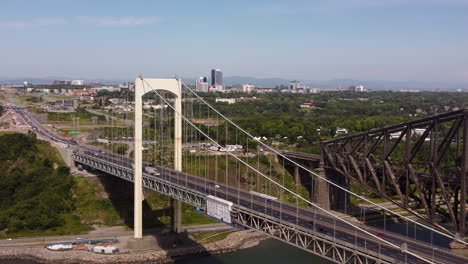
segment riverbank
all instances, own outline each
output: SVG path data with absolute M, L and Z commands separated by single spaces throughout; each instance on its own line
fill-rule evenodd
M 40 263 L 61 263 L 65 264 L 88 263 L 170 263 L 176 260 L 194 256 L 213 255 L 226 253 L 258 245 L 261 241 L 269 237 L 253 230 L 244 230 L 232 233 L 222 240 L 206 244 L 189 246 L 171 249 L 126 253 L 111 255 L 96 254 L 84 251 L 68 251 L 56 252 L 47 250 L 42 246 L 8 247 L 0 248 L 0 260 L 13 259 L 17 260 L 20 259 L 31 260 Z

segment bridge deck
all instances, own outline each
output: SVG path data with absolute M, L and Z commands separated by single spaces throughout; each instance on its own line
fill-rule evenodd
M 412 256 L 403 254 L 400 250 L 377 241 L 373 237 L 329 216 L 314 210 L 303 208 L 297 210 L 295 206 L 279 201 L 274 201 L 263 198 L 237 188 L 220 184 L 218 188 L 203 178 L 161 167 L 157 167 L 162 174 L 158 177 L 144 173 L 143 186 L 201 208 L 206 208 L 206 196 L 211 195 L 234 202 L 232 217 L 234 223 L 262 231 L 276 238 L 338 263 L 347 263 L 350 258 L 358 264 L 361 260 L 365 263 L 398 263 L 398 260 L 406 259 L 414 263 L 426 263 Z M 122 178 L 133 182 L 132 160 L 116 155 L 107 153 L 87 151 L 76 152 L 74 157 L 77 162 Z M 447 250 L 437 247 L 393 233 L 386 232 L 385 239 L 397 244 L 407 243 L 409 249 L 429 258 L 434 257 L 438 263 L 466 263 L 467 259 L 453 255 Z M 374 234 L 384 231 L 377 228 L 366 226 L 365 229 Z

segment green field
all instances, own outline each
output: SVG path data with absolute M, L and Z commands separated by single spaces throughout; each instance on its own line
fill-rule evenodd
M 94 115 L 90 113 L 83 108 L 77 108 L 75 112 L 60 113 L 52 112 L 47 113 L 48 119 L 48 121 L 53 123 L 60 122 L 73 122 L 73 118 L 79 118 L 80 123 L 84 121 L 88 124 L 92 122 L 92 117 L 95 116 L 98 124 L 102 123 L 105 121 L 105 117 L 101 115 Z

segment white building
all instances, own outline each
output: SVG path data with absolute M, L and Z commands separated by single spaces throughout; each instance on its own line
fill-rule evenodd
M 242 86 L 242 91 L 246 93 L 250 93 L 254 91 L 255 87 L 254 85 L 250 84 L 245 84 L 243 85 Z
M 233 104 L 236 103 L 236 98 L 217 98 L 216 97 L 215 102 L 224 102 L 229 104 Z
M 113 86 L 102 86 L 100 87 L 96 87 L 91 89 L 94 90 L 97 92 L 101 90 L 106 90 L 110 92 L 119 91 L 121 90 L 121 88 Z
M 119 84 L 119 88 L 124 89 L 128 89 L 133 86 L 133 83 L 131 82 L 126 82 Z
M 311 93 L 315 94 L 320 92 L 320 89 L 318 88 L 309 88 L 308 91 L 309 89 L 309 93 Z
M 297 89 L 302 87 L 300 83 L 300 81 L 294 80 L 290 82 L 289 90 L 290 89 Z
M 210 86 L 208 90 L 210 91 L 208 92 L 215 92 L 217 91 L 222 92 L 226 91 L 224 90 L 224 86 L 222 85 L 214 85 Z
M 196 80 L 196 91 L 201 92 L 208 92 L 209 90 L 209 85 L 207 79 L 207 77 L 198 77 L 200 78 Z
M 84 84 L 84 80 L 72 80 L 71 83 L 71 85 L 83 86 Z
M 348 134 L 349 130 L 345 128 L 341 128 L 337 127 L 336 130 L 336 135 L 339 135 Z

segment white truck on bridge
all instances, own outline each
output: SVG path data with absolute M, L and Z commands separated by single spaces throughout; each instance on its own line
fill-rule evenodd
M 229 201 L 210 195 L 208 195 L 207 198 L 207 215 L 208 215 L 215 218 L 227 223 L 231 223 L 231 214 L 230 214 L 233 203 Z
M 257 192 L 253 191 L 248 192 L 253 195 L 254 195 L 264 198 L 269 201 L 273 201 L 278 199 L 277 198 L 272 196 Z

